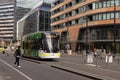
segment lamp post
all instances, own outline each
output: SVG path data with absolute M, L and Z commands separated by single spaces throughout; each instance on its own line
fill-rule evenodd
M 67 40 L 66 42 L 67 44 L 65 46 L 68 54 L 71 55 L 72 53 L 70 41 L 69 38 L 70 40 L 69 35 L 69 19 L 64 19 L 62 20 L 66 20 L 67 25 L 66 26 L 67 37 L 66 35 Z
M 67 18 L 67 45 L 66 43 L 67 52 L 70 56 L 72 53 L 70 41 L 69 38 L 70 40 L 69 35 L 69 20 Z
M 70 40 L 69 39 L 69 19 L 62 19 L 65 20 L 67 25 L 66 24 L 66 29 L 67 37 L 66 35 L 67 41 L 68 44 Z
M 67 20 L 67 43 L 69 43 L 69 20 Z
M 114 54 L 116 54 L 116 5 L 115 0 L 114 1 Z
M 89 39 L 90 35 L 89 34 L 88 21 L 88 17 L 86 15 L 85 19 L 86 23 L 86 54 L 88 54 L 88 50 L 90 50 L 90 44 Z
M 90 40 L 90 35 L 89 34 L 91 33 L 89 33 L 88 20 L 88 16 L 87 15 L 84 17 L 82 18 L 85 19 L 86 26 L 85 24 L 86 27 L 85 32 L 86 36 L 85 34 L 86 38 L 86 41 L 85 44 L 86 42 L 85 47 L 86 51 L 85 49 L 86 52 L 86 56 L 89 52 L 88 50 L 90 50 L 90 42 L 89 38 Z M 88 8 L 87 6 L 83 9 L 86 9 L 84 11 L 86 12 Z M 83 1 L 85 2 L 86 0 Z

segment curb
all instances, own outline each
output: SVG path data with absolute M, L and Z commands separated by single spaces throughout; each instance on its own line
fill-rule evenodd
M 69 67 L 58 65 L 53 65 L 52 63 L 51 67 L 59 69 L 73 73 L 79 75 L 83 76 L 96 80 L 115 80 L 115 79 L 107 77 L 102 76 L 100 75 L 94 74 L 87 72 L 75 69 Z

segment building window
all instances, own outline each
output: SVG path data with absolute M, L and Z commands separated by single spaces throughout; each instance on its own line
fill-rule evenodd
M 72 5 L 71 1 L 70 3 L 66 4 L 66 8 L 68 8 L 72 6 Z
M 77 25 L 79 23 L 79 19 L 76 19 L 75 22 Z
M 110 7 L 111 6 L 111 2 L 110 1 L 106 1 L 106 7 Z
M 75 20 L 73 20 L 72 23 L 72 25 L 75 25 Z
M 104 13 L 103 16 L 103 20 L 106 20 L 106 13 Z
M 120 39 L 120 29 L 117 29 L 116 32 L 116 38 Z
M 92 17 L 93 22 L 95 20 L 103 20 L 114 19 L 114 13 L 112 12 L 108 13 L 106 13 L 94 14 Z M 120 18 L 120 12 L 116 12 L 116 19 Z
M 102 14 L 97 15 L 99 16 L 99 20 L 102 20 Z
M 98 7 L 99 9 L 99 5 L 98 1 L 95 5 L 96 10 Z
M 111 19 L 115 18 L 114 17 L 114 13 L 111 13 Z
M 77 15 L 79 12 L 79 10 L 77 9 L 75 11 Z
M 104 1 L 100 0 L 102 1 L 93 3 L 93 9 L 103 8 L 107 7 L 111 7 L 114 6 L 114 1 L 112 0 L 105 1 L 103 0 Z M 120 4 L 120 0 L 115 0 L 116 7 L 117 6 L 119 6 Z
M 76 4 L 76 1 L 74 0 L 72 0 L 72 5 Z
M 75 0 L 77 4 L 78 2 L 79 4 L 80 0 Z
M 98 6 L 99 4 L 99 8 L 102 8 L 103 4 L 102 5 L 99 1 Z
M 107 19 L 110 19 L 110 13 L 107 13 Z
M 120 18 L 120 13 L 116 12 L 116 17 L 117 19 Z
M 72 11 L 72 16 L 76 15 L 75 11 Z
M 120 0 L 115 0 L 116 2 L 116 6 L 119 6 L 120 4 Z

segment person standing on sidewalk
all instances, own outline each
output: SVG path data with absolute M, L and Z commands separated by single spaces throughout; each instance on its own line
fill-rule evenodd
M 103 49 L 101 53 L 101 59 L 104 59 L 105 58 L 107 54 L 105 49 Z
M 19 61 L 21 54 L 21 50 L 19 45 L 17 49 L 16 49 L 14 54 L 15 58 L 15 63 L 14 64 L 18 66 L 16 67 L 22 67 L 20 66 L 19 65 Z

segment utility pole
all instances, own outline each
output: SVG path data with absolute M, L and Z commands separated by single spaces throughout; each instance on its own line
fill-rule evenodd
M 116 54 L 116 5 L 115 0 L 114 1 L 114 54 Z

